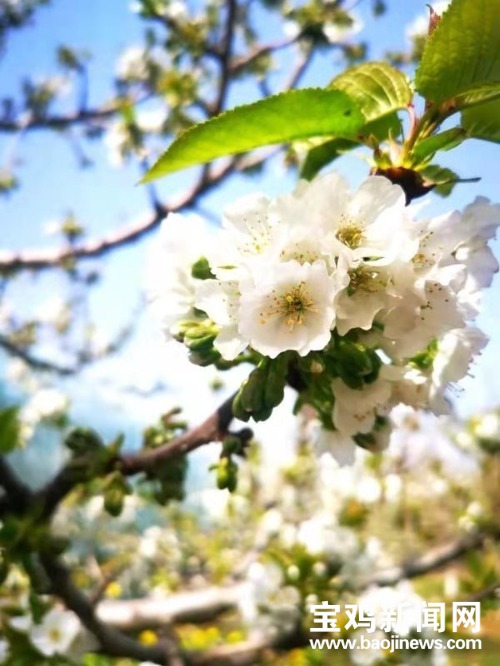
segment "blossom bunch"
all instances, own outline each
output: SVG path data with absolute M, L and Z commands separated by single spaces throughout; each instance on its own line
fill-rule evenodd
M 224 211 L 220 233 L 202 233 L 177 215 L 168 217 L 163 226 L 164 249 L 162 278 L 155 281 L 155 300 L 168 334 L 188 346 L 193 362 L 225 369 L 247 360 L 256 366 L 240 389 L 232 406 L 236 418 L 265 420 L 282 398 L 286 383 L 298 391 L 297 409 L 306 404 L 313 408 L 321 427 L 319 443 L 326 448 L 358 445 L 370 449 L 382 447 L 389 437 L 389 410 L 400 403 L 441 413 L 447 411 L 447 387 L 467 374 L 472 359 L 485 346 L 486 336 L 472 324 L 479 311 L 482 290 L 489 286 L 498 265 L 488 245 L 500 222 L 500 207 L 480 197 L 461 212 L 454 211 L 437 217 L 418 219 L 415 207 L 407 206 L 403 189 L 381 176 L 369 176 L 354 193 L 340 175 L 331 172 L 310 182 L 300 181 L 295 192 L 270 199 L 258 194 L 242 198 Z

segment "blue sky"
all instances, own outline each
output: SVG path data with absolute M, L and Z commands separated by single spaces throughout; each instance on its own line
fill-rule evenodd
M 76 212 L 93 237 L 119 227 L 148 209 L 146 188 L 136 186 L 139 174 L 135 167 L 112 168 L 102 145 L 97 142 L 85 149 L 94 162 L 94 168 L 81 170 L 66 142 L 50 133 L 36 132 L 26 137 L 0 136 L 0 163 L 14 153 L 21 161 L 19 172 L 23 187 L 9 198 L 0 200 L 0 235 L 2 247 L 11 248 L 52 246 L 57 240 L 42 233 L 42 225 L 70 211 Z M 56 72 L 54 48 L 63 43 L 89 49 L 94 54 L 90 66 L 90 105 L 99 105 L 112 90 L 112 78 L 117 57 L 128 45 L 141 43 L 145 25 L 131 12 L 127 1 L 76 0 L 54 0 L 52 6 L 39 10 L 32 26 L 10 36 L 6 53 L 0 60 L 0 97 L 18 91 L 21 78 L 27 74 L 35 79 Z M 171 400 L 188 400 L 191 380 L 201 385 L 212 372 L 183 366 L 183 348 L 166 351 L 154 322 L 146 317 L 134 342 L 121 357 L 102 364 L 84 375 L 85 382 L 80 385 L 80 415 L 94 410 L 97 394 L 110 399 L 117 422 L 125 415 L 140 414 L 140 420 L 152 418 L 165 406 L 165 396 L 152 400 L 113 397 L 109 384 L 153 384 L 160 378 L 172 387 Z M 96 321 L 108 336 L 124 323 L 140 292 L 149 248 L 155 239 L 151 237 L 137 246 L 120 251 L 98 265 L 104 269 L 105 284 L 95 291 L 91 304 Z M 498 146 L 479 142 L 470 142 L 440 160 L 443 165 L 453 167 L 462 177 L 481 176 L 483 181 L 476 185 L 460 185 L 447 201 L 433 196 L 429 208 L 433 213 L 463 207 L 479 194 L 500 200 L 498 189 Z M 475 378 L 465 380 L 456 404 L 462 413 L 500 404 L 500 374 L 491 371 L 500 355 L 499 279 L 485 298 L 485 310 L 478 323 L 494 339 L 474 370 Z M 425 0 L 389 0 L 387 16 L 376 20 L 369 13 L 369 1 L 365 0 L 355 8 L 364 23 L 363 38 L 370 42 L 370 59 L 377 59 L 387 51 L 405 46 L 405 26 L 425 10 Z M 202 205 L 216 217 L 222 207 L 244 193 L 260 189 L 270 195 L 293 188 L 293 179 L 274 164 L 256 179 L 232 178 L 224 187 L 205 197 Z M 45 275 L 39 280 L 24 275 L 19 282 L 18 291 L 27 310 L 64 287 L 53 277 Z M 338 71 L 338 57 L 329 52 L 317 58 L 302 85 L 325 85 Z M 367 174 L 367 166 L 358 159 L 348 158 L 337 165 L 355 185 Z M 167 199 L 182 190 L 189 175 L 182 174 L 159 184 L 159 190 Z M 207 412 L 206 404 L 211 398 L 208 388 L 189 412 L 194 418 Z M 278 37 L 279 24 L 260 25 L 269 40 Z M 253 98 L 253 87 L 244 87 L 233 102 Z M 74 97 L 70 92 L 62 108 L 71 112 Z M 495 243 L 495 254 L 500 257 L 500 245 Z M 181 387 L 175 388 L 177 379 L 183 379 Z

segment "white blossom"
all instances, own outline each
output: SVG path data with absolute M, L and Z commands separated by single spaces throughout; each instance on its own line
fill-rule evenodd
M 209 250 L 212 238 L 207 224 L 198 216 L 185 217 L 171 212 L 162 224 L 160 232 L 160 246 L 154 250 L 150 258 L 146 278 L 146 291 L 154 313 L 161 320 L 166 337 L 170 339 L 172 326 L 180 320 L 195 317 L 194 311 L 197 282 L 191 275 L 192 264 L 203 256 Z
M 489 412 L 473 420 L 472 428 L 475 435 L 481 438 L 495 438 L 500 439 L 500 414 L 496 412 Z
M 189 348 L 197 350 L 193 342 L 206 336 L 225 361 L 251 359 L 254 352 L 272 359 L 287 351 L 302 357 L 311 357 L 298 370 L 315 374 L 320 384 L 329 379 L 331 416 L 317 412 L 326 427 L 316 433 L 317 450 L 331 452 L 341 465 L 353 464 L 355 445 L 378 451 L 388 445 L 391 425 L 386 416 L 400 403 L 445 413 L 453 387 L 467 374 L 472 363 L 487 342 L 485 336 L 472 324 L 479 310 L 482 291 L 490 285 L 498 265 L 488 245 L 500 224 L 500 208 L 480 196 L 462 212 L 454 211 L 433 218 L 415 219 L 419 208 L 407 205 L 403 189 L 380 176 L 369 176 L 354 192 L 340 175 L 332 173 L 299 183 L 293 192 L 272 199 L 260 194 L 247 195 L 223 210 L 221 232 L 200 251 L 193 252 L 199 237 L 190 231 L 181 244 L 170 243 L 160 262 L 169 278 L 156 278 L 156 305 L 170 334 L 184 318 L 203 326 L 184 338 Z M 201 255 L 207 259 L 210 279 L 194 279 L 191 274 L 191 264 Z M 175 235 L 188 226 L 177 215 Z M 312 399 L 307 401 L 314 413 L 314 389 Z M 192 360 L 204 362 L 198 353 Z M 358 359 L 351 364 L 349 354 Z
M 231 281 L 224 282 L 217 280 L 208 279 L 201 282 L 196 289 L 195 304 L 197 308 L 206 312 L 209 318 L 219 326 L 220 330 L 215 341 L 214 346 L 226 360 L 232 360 L 247 347 L 248 342 L 240 333 L 238 329 L 239 289 L 237 282 Z
M 356 448 L 352 439 L 339 431 L 333 431 L 320 427 L 315 444 L 315 447 L 319 454 L 326 453 L 331 454 L 339 466 L 352 465 L 355 459 Z
M 151 48 L 147 49 L 142 46 L 130 46 L 121 55 L 116 65 L 116 75 L 119 80 L 128 81 L 142 81 L 148 76 L 148 65 L 152 64 L 159 68 L 164 68 L 168 67 L 169 63 L 167 52 L 159 47 Z
M 35 391 L 28 401 L 22 408 L 20 413 L 22 428 L 23 439 L 28 439 L 32 435 L 35 428 L 40 422 L 56 422 L 65 416 L 69 408 L 70 404 L 69 397 L 57 389 L 47 388 L 42 388 Z
M 313 350 L 321 350 L 328 343 L 335 320 L 334 300 L 343 284 L 343 276 L 330 276 L 324 264 L 320 262 L 302 265 L 294 260 L 273 266 L 268 275 L 256 276 L 254 280 L 242 286 L 239 314 L 239 331 L 256 350 L 272 358 L 287 350 L 294 350 L 303 356 Z
M 81 630 L 81 625 L 79 620 L 73 612 L 56 609 L 51 609 L 44 617 L 42 621 L 39 625 L 34 625 L 30 635 L 30 639 L 36 648 L 43 654 L 47 656 L 52 656 L 58 654 L 65 654 L 69 650 L 71 645 Z
M 349 388 L 341 379 L 334 379 L 333 383 L 335 398 L 335 403 L 333 413 L 333 421 L 340 432 L 345 435 L 354 435 L 358 433 L 366 433 L 372 430 L 379 409 L 385 408 L 391 395 L 392 387 L 390 381 L 381 376 L 376 381 L 366 386 L 361 390 Z M 385 374 L 382 368 L 381 375 Z
M 372 587 L 360 595 L 357 604 L 359 608 L 364 608 L 375 615 L 376 626 L 383 631 L 392 631 L 401 636 L 406 636 L 411 630 L 417 628 L 423 601 L 413 590 L 410 584 L 405 580 L 392 587 Z M 403 613 L 394 613 L 400 607 L 405 609 Z

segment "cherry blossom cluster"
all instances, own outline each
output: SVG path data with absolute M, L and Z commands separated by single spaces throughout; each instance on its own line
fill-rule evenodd
M 306 403 L 315 410 L 320 426 L 319 445 L 352 451 L 352 442 L 370 449 L 383 447 L 390 430 L 387 415 L 399 402 L 439 413 L 447 411 L 447 387 L 467 374 L 472 359 L 486 344 L 486 336 L 472 323 L 479 311 L 482 290 L 490 285 L 498 265 L 488 245 L 500 222 L 500 206 L 479 197 L 462 212 L 454 211 L 437 217 L 419 218 L 415 206 L 406 206 L 404 190 L 381 176 L 369 176 L 354 193 L 340 175 L 331 172 L 310 182 L 301 181 L 294 192 L 271 199 L 261 195 L 245 196 L 224 211 L 221 231 L 211 233 L 201 220 L 170 214 L 162 227 L 163 245 L 159 258 L 163 273 L 154 270 L 153 301 L 162 318 L 166 334 L 186 343 L 194 362 L 225 368 L 247 360 L 256 366 L 234 401 L 235 416 L 263 421 L 281 400 L 285 383 L 298 390 L 298 407 Z

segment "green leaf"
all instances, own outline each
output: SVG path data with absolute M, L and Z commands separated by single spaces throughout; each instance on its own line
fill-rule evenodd
M 358 135 L 361 141 L 370 145 L 368 140 L 371 138 L 375 138 L 378 142 L 382 142 L 390 137 L 394 139 L 401 135 L 402 129 L 402 124 L 397 112 L 393 112 L 366 124 L 360 131 Z
M 416 144 L 412 151 L 412 156 L 420 162 L 430 159 L 434 156 L 437 151 L 442 150 L 449 150 L 459 145 L 467 136 L 467 132 L 462 128 L 456 127 L 426 138 Z
M 500 0 L 454 0 L 451 4 L 426 42 L 421 61 L 416 73 L 415 82 L 416 90 L 428 100 L 437 103 L 449 100 L 459 95 L 463 95 L 462 104 L 467 102 L 466 94 L 483 88 L 485 94 L 491 93 L 492 88 L 500 88 Z
M 311 149 L 307 154 L 301 170 L 301 178 L 311 180 L 322 168 L 336 159 L 345 152 L 359 146 L 357 142 L 346 139 L 330 139 Z
M 345 93 L 338 90 L 304 89 L 276 95 L 252 104 L 241 106 L 191 128 L 176 139 L 148 172 L 141 182 L 146 183 L 173 172 L 195 165 L 209 162 L 218 157 L 246 152 L 257 147 L 313 137 L 331 135 L 348 138 L 353 136 L 366 122 L 356 102 Z
M 382 62 L 369 62 L 349 69 L 334 79 L 330 84 L 333 88 L 344 91 L 357 102 L 367 122 L 374 121 L 398 110 L 406 108 L 412 99 L 412 93 L 407 78 L 403 73 L 386 63 Z
M 500 85 L 497 81 L 488 85 L 483 85 L 473 91 L 461 94 L 455 98 L 456 108 L 460 110 L 473 107 L 479 104 L 485 103 L 485 102 L 497 99 L 500 97 Z
M 372 138 L 379 142 L 391 136 L 395 138 L 401 134 L 401 123 L 396 111 L 406 108 L 411 101 L 412 95 L 406 76 L 396 69 L 383 62 L 372 62 L 353 67 L 337 77 L 330 84 L 333 88 L 342 90 L 356 100 L 367 122 L 359 130 L 356 137 L 349 140 L 344 138 L 333 138 L 311 149 L 308 154 L 301 171 L 301 176 L 310 180 L 326 165 L 337 159 L 340 155 L 362 143 L 369 143 Z
M 383 141 L 389 137 L 397 137 L 401 132 L 401 123 L 396 112 L 390 114 L 366 124 L 360 130 L 358 134 L 357 140 L 335 138 L 324 141 L 310 149 L 302 166 L 300 177 L 310 180 L 325 166 L 329 164 L 342 155 L 358 147 L 363 143 L 370 145 L 371 140 L 374 139 L 378 142 Z
M 469 109 L 465 109 L 462 113 L 462 126 L 469 136 L 475 138 L 500 143 L 500 100 L 498 99 L 474 107 Z
M 18 445 L 19 439 L 19 432 L 18 411 L 17 407 L 11 407 L 0 410 L 0 453 L 5 454 L 10 452 Z
M 446 197 L 451 193 L 459 178 L 458 174 L 447 168 L 441 167 L 438 165 L 430 165 L 420 171 L 420 172 L 428 182 L 435 185 L 433 191 L 440 196 Z

